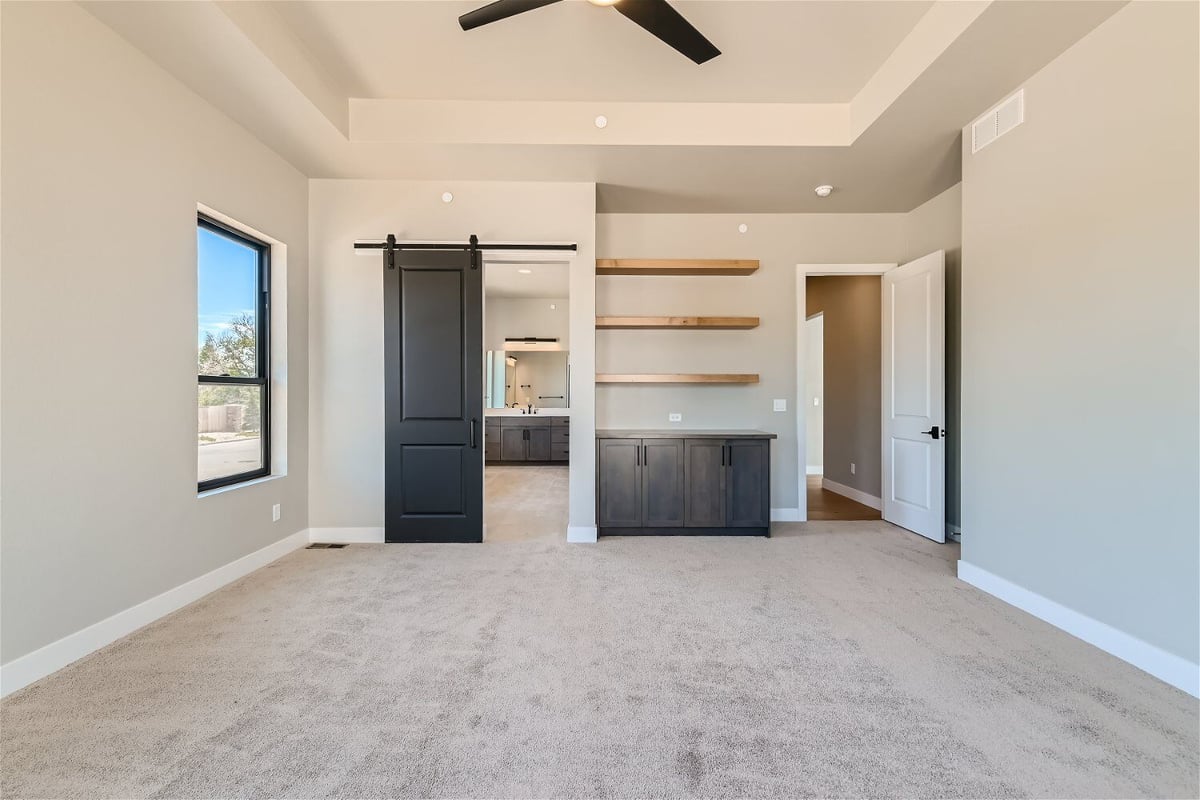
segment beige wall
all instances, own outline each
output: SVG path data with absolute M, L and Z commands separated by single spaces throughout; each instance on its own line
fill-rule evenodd
M 505 338 L 530 336 L 540 338 L 558 338 L 562 349 L 569 349 L 570 342 L 569 319 L 569 298 L 517 298 L 488 296 L 485 300 L 485 338 L 486 350 L 501 350 L 505 348 Z
M 306 528 L 307 425 L 307 180 L 298 172 L 73 3 L 3 3 L 2 8 L 2 245 L 2 443 L 0 447 L 2 548 L 0 661 L 5 663 Z M 287 361 L 275 366 L 287 393 L 287 476 L 198 499 L 196 490 L 197 202 L 212 207 L 287 244 Z M 282 521 L 270 522 L 273 503 L 282 504 Z
M 348 180 L 315 180 L 310 182 L 311 299 L 310 352 L 311 421 L 310 520 L 313 528 L 382 528 L 384 519 L 383 346 L 382 260 L 378 254 L 356 255 L 352 248 L 355 239 L 379 239 L 392 232 L 400 239 L 463 240 L 473 232 L 483 241 L 576 242 L 579 249 L 570 269 L 570 338 L 572 365 L 572 436 L 570 490 L 570 525 L 594 536 L 594 410 L 595 186 L 589 183 L 431 182 Z M 452 191 L 455 201 L 448 205 L 441 201 L 443 191 Z
M 1200 6 L 1194 3 L 1130 3 L 1025 83 L 1026 122 L 974 156 L 964 141 L 962 295 L 962 558 L 974 565 L 1194 664 L 1200 659 L 1200 520 L 1198 510 L 1200 416 L 1198 296 L 1200 292 L 1200 57 L 1197 40 Z
M 879 276 L 814 276 L 807 279 L 806 303 L 808 316 L 822 312 L 824 320 L 824 387 L 823 475 L 829 479 L 876 497 L 881 497 L 881 369 L 881 304 L 882 282 Z
M 597 427 L 670 427 L 668 413 L 681 412 L 683 428 L 759 428 L 779 434 L 772 448 L 772 507 L 797 508 L 798 464 L 795 404 L 797 400 L 796 267 L 798 263 L 864 263 L 895 262 L 904 246 L 904 214 L 696 214 L 602 214 L 597 217 L 598 255 L 603 258 L 757 258 L 762 268 L 751 277 L 660 277 L 604 276 L 597 279 L 597 312 L 612 315 L 712 314 L 759 315 L 761 327 L 747 331 L 598 331 L 596 363 L 600 372 L 758 372 L 762 382 L 751 386 L 597 386 Z M 772 399 L 787 399 L 787 412 L 773 412 Z M 737 225 L 747 223 L 749 232 L 740 235 Z
M 901 261 L 907 262 L 940 249 L 945 252 L 945 356 L 946 414 L 945 427 L 948 432 L 945 445 L 946 461 L 946 520 L 951 529 L 957 531 L 961 518 L 961 346 L 962 204 L 962 187 L 959 183 L 905 215 L 905 250 Z

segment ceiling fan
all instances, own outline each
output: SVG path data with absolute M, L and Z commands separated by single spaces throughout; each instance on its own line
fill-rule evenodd
M 696 63 L 701 64 L 719 55 L 720 51 L 665 0 L 587 0 L 594 5 L 611 7 Z M 489 4 L 459 16 L 460 27 L 465 31 L 561 1 L 559 0 L 496 0 Z

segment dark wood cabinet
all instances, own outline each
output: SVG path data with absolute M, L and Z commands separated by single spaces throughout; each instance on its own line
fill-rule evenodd
M 485 458 L 490 463 L 565 463 L 569 461 L 569 418 L 531 415 L 492 417 L 485 423 Z
M 770 440 L 775 435 L 758 432 L 688 432 L 678 438 L 655 432 L 598 432 L 597 445 L 597 501 L 599 533 L 770 535 Z
M 551 432 L 549 428 L 543 427 L 526 429 L 526 460 L 533 461 L 549 461 L 551 456 Z
M 721 439 L 685 439 L 685 467 L 688 477 L 685 488 L 685 524 L 690 527 L 724 527 L 726 523 L 726 494 L 725 441 Z
M 642 512 L 641 439 L 605 439 L 598 442 L 598 497 L 599 501 L 598 519 L 600 528 L 642 528 Z
M 764 440 L 733 440 L 726 443 L 726 492 L 727 524 L 732 527 L 760 528 L 769 525 L 769 443 Z
M 681 528 L 684 524 L 684 441 L 680 439 L 641 439 L 642 527 Z

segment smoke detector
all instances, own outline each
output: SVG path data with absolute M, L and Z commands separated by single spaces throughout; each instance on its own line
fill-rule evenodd
M 814 191 L 818 197 L 825 198 L 831 194 L 834 188 L 832 185 L 824 184 L 816 187 Z

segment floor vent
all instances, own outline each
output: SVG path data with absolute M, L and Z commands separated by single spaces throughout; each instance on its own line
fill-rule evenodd
M 976 153 L 1016 127 L 1024 121 L 1023 88 L 986 113 L 972 124 L 972 154 Z
M 314 543 L 307 546 L 306 549 L 340 549 L 346 547 L 346 544 L 342 543 Z

